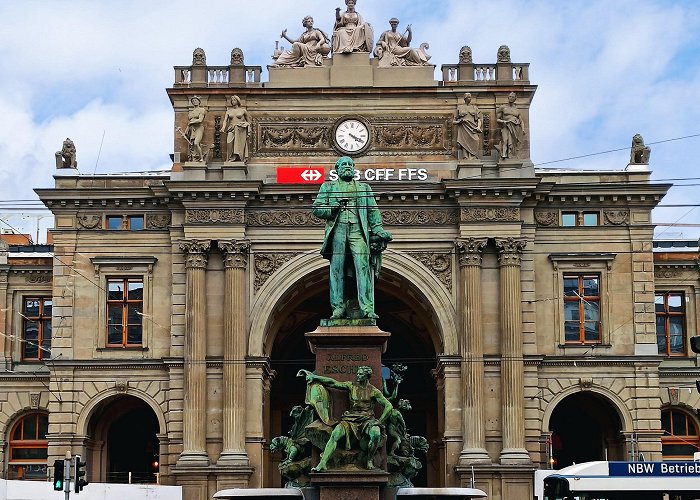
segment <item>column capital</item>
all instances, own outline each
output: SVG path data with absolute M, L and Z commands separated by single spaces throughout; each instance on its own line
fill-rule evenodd
M 527 245 L 527 239 L 523 238 L 518 238 L 508 237 L 506 238 L 496 238 L 495 241 L 499 254 L 499 262 L 501 266 L 510 265 L 519 266 L 521 263 L 521 256 L 525 246 Z
M 185 240 L 180 242 L 179 245 L 180 249 L 186 254 L 186 261 L 185 263 L 187 268 L 206 268 L 208 260 L 208 255 L 211 245 L 211 240 L 203 240 L 193 239 L 191 240 Z
M 236 268 L 245 269 L 247 264 L 250 247 L 250 241 L 246 239 L 241 240 L 219 240 L 217 244 L 219 248 L 224 255 L 224 263 L 226 268 Z
M 487 244 L 488 238 L 476 238 L 470 237 L 468 238 L 455 240 L 455 247 L 458 253 L 459 263 L 461 267 L 470 266 L 480 266 L 482 261 L 482 255 L 483 247 Z

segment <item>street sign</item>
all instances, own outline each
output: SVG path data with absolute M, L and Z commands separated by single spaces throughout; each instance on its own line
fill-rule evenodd
M 324 182 L 325 174 L 325 168 L 322 166 L 306 166 L 302 167 L 277 167 L 277 183 L 288 184 L 321 184 Z

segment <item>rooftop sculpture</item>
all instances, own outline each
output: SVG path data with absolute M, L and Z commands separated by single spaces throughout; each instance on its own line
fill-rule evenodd
M 309 65 L 321 66 L 323 63 L 323 58 L 329 54 L 330 50 L 330 38 L 321 30 L 313 27 L 314 20 L 312 16 L 305 16 L 302 21 L 302 26 L 307 29 L 297 40 L 293 40 L 287 36 L 287 29 L 282 30 L 280 37 L 289 41 L 292 45 L 290 49 L 279 54 L 274 62 L 276 66 L 302 67 Z
M 76 149 L 74 144 L 72 140 L 67 137 L 63 142 L 61 150 L 55 153 L 56 163 L 56 168 L 59 169 L 66 168 L 70 168 L 74 169 L 77 168 L 76 153 Z
M 430 46 L 426 43 L 421 44 L 419 48 L 411 48 L 410 45 L 412 38 L 412 29 L 410 23 L 403 34 L 397 32 L 397 27 L 400 21 L 396 18 L 392 18 L 389 22 L 391 29 L 383 32 L 378 39 L 374 54 L 379 59 L 378 63 L 378 67 L 417 66 L 427 65 L 431 56 L 425 52 Z

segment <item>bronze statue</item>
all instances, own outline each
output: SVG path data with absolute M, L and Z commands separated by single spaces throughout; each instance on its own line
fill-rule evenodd
M 354 180 L 354 161 L 349 157 L 341 157 L 336 161 L 335 168 L 339 176 L 338 180 L 323 183 L 313 204 L 313 215 L 326 220 L 324 241 L 321 250 L 323 257 L 330 260 L 330 300 L 333 311 L 331 319 L 349 318 L 355 313 L 350 302 L 356 298 L 345 290 L 345 276 L 354 276 L 357 290 L 356 296 L 359 307 L 357 314 L 360 318 L 376 319 L 374 295 L 374 278 L 378 275 L 381 264 L 381 253 L 392 238 L 391 234 L 383 229 L 381 217 L 371 187 L 367 184 Z
M 346 450 L 358 449 L 365 443 L 366 468 L 370 470 L 375 469 L 374 459 L 379 447 L 382 436 L 382 427 L 392 410 L 392 405 L 384 396 L 381 391 L 368 382 L 372 374 L 372 369 L 367 366 L 359 366 L 356 372 L 357 382 L 341 382 L 329 377 L 320 376 L 306 370 L 300 370 L 297 375 L 305 377 L 308 385 L 320 384 L 328 388 L 347 391 L 350 402 L 350 406 L 335 425 L 322 453 L 319 463 L 312 471 L 319 472 L 327 469 L 328 461 L 336 450 L 338 442 L 344 440 Z M 382 412 L 378 419 L 374 414 L 374 408 L 377 404 L 382 407 Z

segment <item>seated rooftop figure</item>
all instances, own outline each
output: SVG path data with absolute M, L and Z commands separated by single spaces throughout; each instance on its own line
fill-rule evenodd
M 302 24 L 307 30 L 295 41 L 288 37 L 286 29 L 282 31 L 281 37 L 293 44 L 290 50 L 282 52 L 277 58 L 275 62 L 275 66 L 304 66 L 309 65 L 322 66 L 324 57 L 330 52 L 330 46 L 328 36 L 321 30 L 313 27 L 314 20 L 312 16 L 307 16 L 302 19 Z
M 333 53 L 370 52 L 373 42 L 373 31 L 371 25 L 365 22 L 360 14 L 355 11 L 356 0 L 345 0 L 347 10 L 341 14 L 341 8 L 336 8 L 336 19 L 335 23 L 332 43 Z
M 407 27 L 406 32 L 406 36 L 397 32 L 397 27 L 400 21 L 396 18 L 392 18 L 389 22 L 392 29 L 386 31 L 381 34 L 377 42 L 374 53 L 379 60 L 378 67 L 415 66 L 420 66 L 427 65 L 430 57 L 425 51 L 428 47 L 427 43 L 421 44 L 419 48 L 410 48 L 410 43 L 412 39 L 412 31 L 410 23 Z

